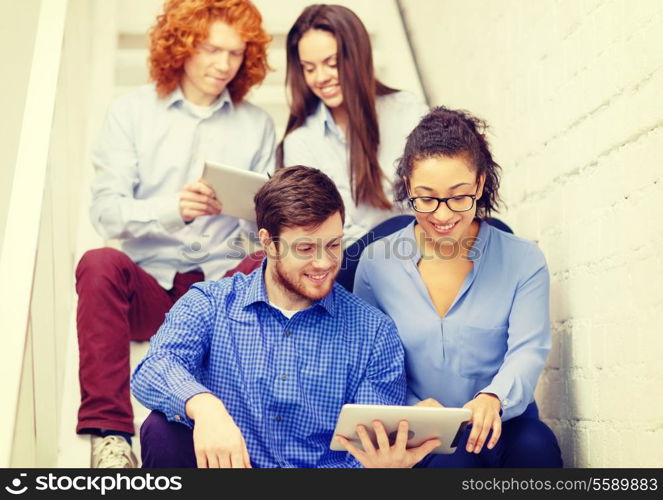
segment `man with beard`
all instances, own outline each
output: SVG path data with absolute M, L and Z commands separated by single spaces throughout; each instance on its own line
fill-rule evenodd
M 402 405 L 405 399 L 404 355 L 395 326 L 389 318 L 334 283 L 341 262 L 344 213 L 343 201 L 332 180 L 317 169 L 299 166 L 280 169 L 254 197 L 260 241 L 267 255 L 264 264 L 249 275 L 239 273 L 219 281 L 195 284 L 175 305 L 151 343 L 147 356 L 136 369 L 132 379 L 133 394 L 153 411 L 140 429 L 143 467 L 356 467 L 361 465 L 351 454 L 328 449 L 339 411 L 344 403 Z M 407 432 L 391 447 L 382 427 L 383 445 L 363 465 L 368 466 L 411 467 L 440 443 L 434 439 L 414 449 L 405 450 Z

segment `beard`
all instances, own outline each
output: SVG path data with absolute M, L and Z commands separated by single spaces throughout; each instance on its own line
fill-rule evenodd
M 311 284 L 306 283 L 307 278 L 301 273 L 288 273 L 281 262 L 277 260 L 274 267 L 273 276 L 276 283 L 289 294 L 292 294 L 310 301 L 316 301 L 321 299 L 328 295 L 331 291 L 337 275 L 340 269 L 340 265 L 331 269 L 323 287 L 315 287 Z

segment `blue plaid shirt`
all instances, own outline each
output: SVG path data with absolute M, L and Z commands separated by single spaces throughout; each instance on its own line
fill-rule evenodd
M 394 323 L 385 315 L 336 284 L 330 294 L 288 319 L 268 302 L 262 267 L 247 276 L 239 273 L 230 278 L 197 284 L 174 305 L 160 329 L 152 339 L 148 354 L 135 370 L 132 379 L 132 392 L 148 408 L 162 411 L 170 421 L 178 421 L 192 428 L 194 422 L 186 416 L 185 405 L 188 399 L 199 393 L 211 392 L 222 401 L 242 432 L 254 467 L 358 467 L 359 463 L 348 453 L 331 451 L 329 447 L 338 414 L 344 403 L 403 405 L 405 400 L 404 354 Z

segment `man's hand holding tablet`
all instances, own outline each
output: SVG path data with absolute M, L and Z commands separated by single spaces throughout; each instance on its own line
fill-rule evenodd
M 441 445 L 441 441 L 436 438 L 425 441 L 422 445 L 412 448 L 407 448 L 409 425 L 407 420 L 400 420 L 395 440 L 392 445 L 381 421 L 375 420 L 372 425 L 377 441 L 377 447 L 372 441 L 365 426 L 361 424 L 357 426 L 356 432 L 361 441 L 363 449 L 353 445 L 348 439 L 340 435 L 336 435 L 335 439 L 366 468 L 411 468 L 437 447 Z
M 179 196 L 179 208 L 180 214 L 184 222 L 188 223 L 193 221 L 196 217 L 207 215 L 220 215 L 222 210 L 222 203 L 217 199 L 215 191 L 202 179 L 186 185 L 182 189 Z
M 460 408 L 445 408 L 435 400 L 425 400 L 414 406 L 344 405 L 340 413 L 330 448 L 339 451 L 346 450 L 367 468 L 410 468 L 420 461 L 429 453 L 454 453 L 461 432 L 472 415 L 470 409 Z

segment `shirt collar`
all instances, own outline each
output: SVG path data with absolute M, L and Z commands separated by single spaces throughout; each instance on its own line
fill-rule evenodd
M 182 92 L 179 86 L 165 98 L 165 102 L 166 108 L 169 108 L 175 104 L 184 101 L 184 97 Z
M 334 134 L 345 143 L 345 139 L 344 135 L 335 122 L 332 114 L 328 107 L 320 100 L 318 106 L 313 114 L 313 118 L 318 124 L 320 131 L 323 136 L 328 132 Z
M 245 308 L 260 302 L 264 303 L 271 307 L 267 293 L 264 280 L 264 275 L 267 263 L 267 259 L 265 259 L 260 267 L 253 272 L 250 278 L 250 282 L 240 302 L 240 307 Z M 340 285 L 334 284 L 334 286 L 328 295 L 319 300 L 313 302 L 307 310 L 312 309 L 315 307 L 320 307 L 333 317 L 335 314 L 334 296 L 336 292 L 335 287 Z
M 234 108 L 230 94 L 227 88 L 226 88 L 212 105 L 210 109 L 210 115 L 215 113 L 225 105 L 227 104 L 230 112 L 232 112 Z M 175 90 L 168 95 L 165 102 L 166 108 L 169 108 L 174 105 L 184 103 L 185 98 L 179 85 Z

